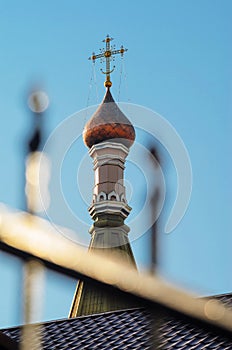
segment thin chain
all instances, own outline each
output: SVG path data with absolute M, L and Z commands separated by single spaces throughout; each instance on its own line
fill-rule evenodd
M 93 85 L 94 69 L 94 63 L 93 63 L 91 71 L 91 75 L 89 85 L 89 89 L 87 99 L 85 113 L 83 128 L 84 131 L 84 125 L 85 127 L 87 117 L 87 113 L 90 101 L 90 97 Z
M 97 83 L 96 74 L 95 63 L 93 63 L 93 71 L 94 81 L 96 96 L 96 102 L 98 105 L 99 99 L 98 90 Z
M 123 66 L 122 61 L 123 63 L 123 57 L 121 58 L 120 73 L 119 85 L 118 92 L 118 102 L 119 102 L 121 90 L 121 86 L 122 76 L 123 70 Z
M 89 85 L 89 89 L 87 99 L 86 108 L 90 107 L 89 106 L 90 96 L 92 88 L 93 78 L 94 63 L 93 63 L 91 71 L 91 76 Z
M 123 59 L 122 63 L 123 67 L 124 77 L 125 90 L 126 94 L 125 94 L 128 98 L 127 97 L 128 102 L 131 102 L 131 99 L 129 97 L 128 90 L 127 79 L 127 75 L 125 67 L 125 63 Z

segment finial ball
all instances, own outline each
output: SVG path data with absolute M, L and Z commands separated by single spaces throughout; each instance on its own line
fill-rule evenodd
M 110 88 L 112 86 L 112 82 L 108 80 L 107 79 L 104 83 L 104 85 L 106 88 Z

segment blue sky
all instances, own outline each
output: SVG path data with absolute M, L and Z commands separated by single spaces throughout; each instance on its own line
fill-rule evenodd
M 66 118 L 87 106 L 88 94 L 90 105 L 100 103 L 104 93 L 104 78 L 100 72 L 100 64 L 96 65 L 96 84 L 90 91 L 91 64 L 87 59 L 93 51 L 103 46 L 101 41 L 108 33 L 114 37 L 116 46 L 123 44 L 129 49 L 124 58 L 126 78 L 123 73 L 120 101 L 131 102 L 156 111 L 171 123 L 184 141 L 190 156 L 193 172 L 193 189 L 190 204 L 185 216 L 173 233 L 169 235 L 161 235 L 159 251 L 160 259 L 160 270 L 165 278 L 202 294 L 222 293 L 232 291 L 231 268 L 231 243 L 229 213 L 231 194 L 230 140 L 231 128 L 231 71 L 232 53 L 231 44 L 232 26 L 231 21 L 232 5 L 230 1 L 191 1 L 177 0 L 132 2 L 118 1 L 114 3 L 106 1 L 78 1 L 58 2 L 47 1 L 33 2 L 24 0 L 19 3 L 12 1 L 0 1 L 0 65 L 1 165 L 1 201 L 12 207 L 23 208 L 23 153 L 25 141 L 31 126 L 31 117 L 26 104 L 28 91 L 35 83 L 43 87 L 49 95 L 50 105 L 45 117 L 47 136 Z M 21 264 L 2 254 L 0 272 L 4 287 L 0 290 L 1 327 L 20 323 L 20 290 Z M 43 319 L 60 318 L 67 316 L 75 287 L 75 281 L 62 278 L 52 273 L 47 273 Z M 74 145 L 65 160 L 63 173 L 64 191 L 73 210 L 80 210 L 75 205 L 76 176 L 79 158 L 87 151 L 86 147 Z M 139 267 L 147 266 L 147 238 L 143 237 L 132 244 Z M 171 207 L 176 189 L 176 179 L 173 165 L 169 159 L 166 171 Z M 120 72 L 120 60 L 116 60 L 112 92 L 117 100 Z M 128 181 L 133 181 L 133 169 L 128 166 Z M 67 224 L 60 214 L 59 208 L 54 206 L 59 214 L 60 223 Z M 136 208 L 137 197 L 132 197 L 130 204 Z M 88 217 L 87 206 L 81 209 L 84 217 Z M 50 157 L 56 157 L 54 148 Z M 88 232 L 82 232 L 88 239 Z M 95 92 L 97 86 L 98 100 Z

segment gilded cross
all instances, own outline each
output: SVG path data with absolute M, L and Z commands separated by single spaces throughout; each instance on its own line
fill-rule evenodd
M 105 48 L 101 49 L 100 50 L 100 54 L 96 54 L 93 52 L 89 59 L 95 62 L 95 60 L 100 58 L 102 63 L 105 59 L 106 65 L 106 69 L 104 72 L 101 68 L 102 73 L 106 75 L 106 79 L 105 84 L 104 82 L 105 87 L 111 87 L 112 83 L 110 79 L 110 75 L 114 70 L 115 66 L 111 67 L 113 68 L 111 70 L 110 63 L 113 59 L 114 62 L 114 55 L 119 54 L 122 56 L 127 49 L 123 47 L 123 44 L 120 49 L 115 49 L 115 46 L 110 44 L 110 42 L 114 39 L 107 35 L 103 42 L 105 42 Z

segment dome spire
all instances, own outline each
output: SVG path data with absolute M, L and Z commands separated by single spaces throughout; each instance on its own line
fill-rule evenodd
M 94 51 L 92 54 L 93 55 L 89 57 L 89 60 L 92 60 L 94 64 L 96 59 L 101 59 L 101 63 L 105 61 L 106 65 L 106 68 L 104 72 L 101 68 L 102 73 L 106 75 L 106 79 L 104 83 L 104 84 L 106 88 L 110 88 L 112 85 L 112 83 L 110 79 L 110 75 L 114 70 L 115 66 L 114 65 L 111 69 L 110 64 L 113 59 L 114 61 L 114 55 L 119 54 L 123 55 L 127 50 L 127 49 L 123 47 L 123 45 L 122 44 L 120 49 L 115 49 L 115 45 L 111 45 L 110 42 L 114 39 L 107 35 L 103 42 L 105 42 L 105 48 L 100 49 L 100 53 L 96 55 Z
M 124 182 L 124 171 L 126 158 L 135 139 L 135 132 L 134 127 L 115 102 L 111 94 L 110 89 L 112 84 L 110 80 L 110 73 L 115 69 L 109 65 L 114 55 L 119 53 L 123 54 L 126 49 L 115 50 L 110 43 L 112 39 L 108 35 L 105 40 L 106 48 L 101 50 L 99 55 L 92 54 L 90 58 L 94 61 L 99 58 L 106 60 L 106 79 L 105 83 L 106 91 L 103 101 L 95 112 L 91 119 L 87 122 L 83 131 L 83 139 L 89 150 L 89 155 L 93 158 L 94 183 L 92 201 L 88 210 L 93 221 L 93 224 L 88 232 L 91 234 L 91 241 L 89 247 L 89 251 L 99 252 L 105 255 L 110 259 L 115 257 L 129 265 L 132 268 L 136 269 L 136 264 L 130 244 L 128 236 L 130 229 L 124 222 L 130 213 L 132 208 L 128 205 L 126 197 L 126 188 Z M 116 296 L 106 290 L 94 285 L 79 280 L 71 308 L 69 317 L 76 317 L 82 315 L 93 314 L 116 310 L 126 309 L 139 306 L 132 300 L 124 300 L 118 295 Z

